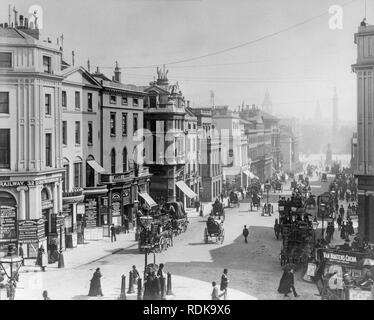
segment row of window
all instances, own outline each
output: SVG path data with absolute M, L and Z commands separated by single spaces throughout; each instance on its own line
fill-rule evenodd
M 76 121 L 75 124 L 75 145 L 80 145 L 81 143 L 81 125 L 80 121 Z M 87 144 L 92 146 L 93 142 L 93 122 L 89 120 L 87 128 Z M 64 146 L 68 145 L 67 133 L 68 131 L 67 125 L 67 121 L 63 121 L 62 124 L 62 142 Z
M 10 169 L 10 152 L 11 148 L 10 137 L 10 129 L 0 129 L 0 168 L 3 169 Z M 48 168 L 52 166 L 52 134 L 50 133 L 46 133 L 45 136 L 45 164 Z
M 111 112 L 110 115 L 110 135 L 112 136 L 116 136 L 116 112 Z M 122 135 L 127 135 L 128 131 L 127 126 L 127 113 L 122 113 L 122 123 L 121 121 L 122 127 Z M 133 133 L 136 133 L 138 129 L 138 114 L 133 114 Z
M 116 104 L 117 102 L 117 96 L 115 95 L 111 95 L 110 98 L 110 103 L 112 104 Z M 122 96 L 121 99 L 121 104 L 124 105 L 128 105 L 128 98 L 124 96 Z M 133 98 L 133 106 L 137 107 L 139 104 L 138 98 Z
M 87 93 L 87 110 L 88 112 L 92 112 L 93 110 L 93 98 L 92 93 Z M 79 91 L 75 91 L 75 109 L 80 109 L 81 107 L 81 100 L 80 93 Z M 67 107 L 67 93 L 66 91 L 62 91 L 62 107 L 65 108 Z
M 11 68 L 12 66 L 12 53 L 10 52 L 0 52 L 0 68 Z M 43 56 L 43 72 L 46 73 L 50 74 L 52 73 L 51 62 L 51 57 L 47 56 Z

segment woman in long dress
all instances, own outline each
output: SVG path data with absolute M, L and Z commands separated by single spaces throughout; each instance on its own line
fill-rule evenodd
M 102 290 L 101 287 L 101 279 L 102 275 L 100 271 L 100 268 L 97 268 L 93 275 L 92 280 L 91 278 L 90 289 L 88 295 L 89 296 L 99 296 L 97 295 L 103 296 Z

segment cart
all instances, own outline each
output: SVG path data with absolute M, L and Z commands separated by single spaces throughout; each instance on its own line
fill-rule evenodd
M 282 193 L 283 191 L 283 186 L 281 182 L 281 181 L 278 180 L 275 182 L 275 186 L 274 190 L 275 188 L 274 192 L 278 191 Z
M 204 230 L 204 242 L 207 244 L 210 240 L 215 239 L 216 244 L 217 243 L 223 243 L 224 239 L 225 232 L 223 226 L 223 221 L 221 220 L 217 220 L 210 216 L 207 221 L 206 226 Z
M 171 220 L 171 222 L 173 233 L 176 236 L 186 231 L 189 223 L 186 212 L 185 212 L 183 208 L 183 204 L 180 202 L 170 202 L 166 204 L 167 211 Z M 172 206 L 174 210 L 171 210 L 171 206 Z
M 256 212 L 261 206 L 261 198 L 262 198 L 260 194 L 254 193 L 256 194 L 252 194 L 250 205 L 250 211 L 252 211 L 253 207 L 256 207 Z
M 225 212 L 223 204 L 217 200 L 216 201 L 212 206 L 211 214 L 213 217 L 223 221 L 225 220 Z

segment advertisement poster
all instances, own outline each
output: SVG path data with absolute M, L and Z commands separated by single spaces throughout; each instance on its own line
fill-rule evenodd
M 44 219 L 38 219 L 36 220 L 21 220 L 18 222 L 19 240 L 20 243 L 31 243 L 38 242 L 45 239 Z
M 17 240 L 16 216 L 16 209 L 15 207 L 5 206 L 0 206 L 0 242 L 4 242 L 15 241 Z
M 119 193 L 113 193 L 112 198 L 112 216 L 120 216 L 121 214 L 121 198 Z
M 85 203 L 85 227 L 87 228 L 91 228 L 96 227 L 97 223 L 97 218 L 98 204 L 96 199 L 87 199 Z

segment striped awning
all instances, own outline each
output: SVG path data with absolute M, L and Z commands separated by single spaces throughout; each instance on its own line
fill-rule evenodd
M 186 185 L 184 181 L 177 181 L 176 184 L 179 189 L 188 197 L 192 199 L 193 198 L 197 197 L 197 194 L 193 191 Z

